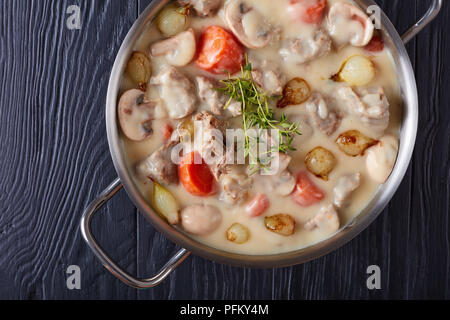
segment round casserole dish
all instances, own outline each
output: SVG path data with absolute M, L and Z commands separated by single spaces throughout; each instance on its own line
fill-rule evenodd
M 403 115 L 399 134 L 400 146 L 397 162 L 389 179 L 378 191 L 376 195 L 369 204 L 355 219 L 343 226 L 335 236 L 312 246 L 299 250 L 283 254 L 255 256 L 228 253 L 202 244 L 188 237 L 163 221 L 147 203 L 133 181 L 132 175 L 127 165 L 120 137 L 120 129 L 117 116 L 117 108 L 121 79 L 136 42 L 146 26 L 169 0 L 154 0 L 139 17 L 129 32 L 121 47 L 114 64 L 109 82 L 106 106 L 106 122 L 109 145 L 115 168 L 119 177 L 85 210 L 81 223 L 81 231 L 84 239 L 104 266 L 119 279 L 128 285 L 137 288 L 149 288 L 159 284 L 181 263 L 192 253 L 210 260 L 239 267 L 274 268 L 301 264 L 332 252 L 358 235 L 374 221 L 393 197 L 407 170 L 412 156 L 418 128 L 418 96 L 414 72 L 405 45 L 436 17 L 442 7 L 442 0 L 433 0 L 430 8 L 423 18 L 401 37 L 385 14 L 381 11 L 381 30 L 384 35 L 385 43 L 393 58 L 403 101 Z M 131 200 L 153 226 L 171 240 L 183 248 L 154 277 L 147 279 L 137 279 L 123 270 L 112 261 L 96 241 L 91 231 L 90 224 L 95 213 L 112 197 L 124 187 Z M 376 4 L 373 0 L 354 0 L 364 11 Z

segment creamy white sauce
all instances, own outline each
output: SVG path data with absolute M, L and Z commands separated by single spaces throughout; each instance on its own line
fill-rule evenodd
M 291 121 L 301 121 L 302 136 L 296 138 L 294 144 L 298 151 L 290 153 L 293 159 L 289 168 L 296 177 L 298 172 L 306 170 L 304 160 L 307 153 L 319 145 L 333 152 L 337 160 L 336 167 L 329 176 L 329 181 L 313 178 L 316 185 L 326 192 L 325 200 L 308 208 L 299 207 L 290 197 L 277 197 L 269 192 L 269 186 L 262 180 L 254 183 L 249 200 L 259 192 L 268 195 L 271 205 L 262 217 L 250 218 L 245 214 L 245 203 L 241 206 L 230 206 L 218 201 L 218 196 L 203 198 L 196 197 L 187 193 L 182 186 L 172 185 L 168 187 L 178 200 L 182 207 L 193 204 L 217 206 L 222 212 L 222 222 L 216 231 L 209 235 L 194 238 L 200 242 L 216 248 L 231 252 L 253 255 L 276 254 L 301 249 L 326 239 L 331 235 L 316 229 L 310 232 L 304 228 L 304 224 L 318 213 L 321 208 L 333 203 L 333 190 L 342 176 L 359 172 L 361 176 L 361 186 L 352 194 L 348 207 L 338 210 L 342 227 L 359 214 L 373 198 L 380 185 L 370 177 L 366 164 L 367 155 L 354 158 L 348 156 L 339 150 L 335 142 L 338 135 L 348 130 L 358 130 L 372 138 L 381 138 L 378 132 L 371 131 L 357 118 L 350 116 L 344 118 L 340 127 L 333 135 L 329 137 L 320 132 L 314 125 L 304 104 L 283 109 Z M 359 54 L 370 56 L 376 67 L 377 73 L 375 78 L 368 87 L 383 87 L 390 104 L 391 115 L 389 129 L 384 133 L 397 137 L 402 113 L 402 102 L 393 61 L 387 50 L 372 56 L 365 49 L 348 46 L 338 51 L 334 50 L 326 56 L 314 61 L 302 65 L 285 63 L 279 54 L 282 39 L 315 32 L 314 28 L 301 22 L 292 20 L 286 13 L 289 0 L 250 0 L 272 25 L 280 30 L 280 35 L 266 48 L 246 51 L 261 60 L 267 59 L 277 62 L 288 80 L 298 76 L 306 80 L 314 91 L 319 92 L 326 96 L 332 96 L 337 87 L 345 84 L 334 82 L 328 79 L 338 72 L 343 62 L 351 55 Z M 123 137 L 123 145 L 132 173 L 137 164 L 145 159 L 164 143 L 160 134 L 154 134 L 150 139 L 139 143 L 133 142 Z M 264 225 L 264 217 L 281 213 L 289 214 L 296 219 L 295 235 L 288 237 L 281 236 L 267 230 Z M 225 235 L 228 228 L 235 223 L 241 223 L 250 230 L 251 236 L 247 243 L 240 245 L 227 241 Z M 221 10 L 217 16 L 210 18 L 191 17 L 190 25 L 198 36 L 206 26 L 217 25 L 226 28 Z M 150 45 L 163 38 L 154 25 L 150 24 L 136 45 L 136 50 L 147 52 Z M 194 63 L 179 69 L 192 80 L 198 75 L 219 78 L 199 69 Z M 150 204 L 152 184 L 136 176 L 136 184 Z M 164 57 L 152 58 L 153 74 L 157 74 L 166 63 Z M 161 119 L 153 121 L 154 132 L 162 132 L 168 120 Z M 124 74 L 123 91 L 134 87 Z M 148 96 L 157 97 L 159 93 L 150 87 Z M 199 101 L 199 110 L 209 110 L 208 106 Z M 342 0 L 328 0 L 328 7 Z M 347 106 L 338 105 L 343 111 Z M 323 23 L 324 29 L 326 25 L 325 18 Z M 240 122 L 236 121 L 238 127 Z

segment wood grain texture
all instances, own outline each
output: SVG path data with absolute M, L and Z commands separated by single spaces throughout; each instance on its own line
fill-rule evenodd
M 47 299 L 365 299 L 450 298 L 449 184 L 450 180 L 450 100 L 449 35 L 450 3 L 445 0 L 443 11 L 436 22 L 407 47 L 416 72 L 420 101 L 420 121 L 417 145 L 410 168 L 399 190 L 383 214 L 357 238 L 336 252 L 305 265 L 275 270 L 259 270 L 232 268 L 192 256 L 165 282 L 155 289 L 139 291 L 128 288 L 110 275 L 98 262 L 82 240 L 78 228 L 83 208 L 116 177 L 107 145 L 104 120 L 104 107 L 108 79 L 117 51 L 132 23 L 150 0 L 119 1 L 113 0 L 68 1 L 46 0 L 2 0 L 0 7 L 0 299 Z M 176 246 L 154 230 L 136 210 L 123 190 L 111 201 L 94 222 L 94 232 L 111 256 L 130 272 L 143 277 L 153 274 L 177 250 Z M 378 1 L 399 31 L 404 31 L 427 10 L 429 1 L 418 0 L 394 1 Z M 82 272 L 82 291 L 67 291 L 65 270 L 71 264 L 80 265 Z M 374 263 L 382 268 L 382 291 L 368 291 L 366 287 L 366 268 Z M 65 27 L 67 6 L 80 4 L 82 15 L 82 31 L 70 31 Z

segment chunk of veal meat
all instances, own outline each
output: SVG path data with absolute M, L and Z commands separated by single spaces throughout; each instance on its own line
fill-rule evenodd
M 178 183 L 178 173 L 177 166 L 173 162 L 171 158 L 172 148 L 179 143 L 175 141 L 171 141 L 157 150 L 149 157 L 137 166 L 137 172 L 139 175 L 155 181 L 161 184 L 167 185 L 173 183 Z
M 178 2 L 182 5 L 187 6 L 185 5 L 190 5 L 194 8 L 198 15 L 206 17 L 206 16 L 210 16 L 216 13 L 220 7 L 223 1 L 219 0 L 178 0 Z
M 358 117 L 366 125 L 370 128 L 381 132 L 385 131 L 389 125 L 390 113 L 389 108 L 390 106 L 386 96 L 382 88 L 365 90 L 362 90 L 358 93 L 349 87 L 342 87 L 337 90 L 337 95 L 340 100 L 345 103 L 350 113 Z
M 252 75 L 255 82 L 264 90 L 266 94 L 271 95 L 282 95 L 284 87 L 286 83 L 286 77 L 281 71 L 279 67 L 273 62 L 266 59 L 261 62 L 261 63 L 254 59 L 250 59 L 252 66 Z
M 227 118 L 240 116 L 242 113 L 242 103 L 233 100 L 227 107 L 226 105 L 230 99 L 224 94 L 216 89 L 220 88 L 220 84 L 216 81 L 199 75 L 196 79 L 199 92 L 200 99 L 206 103 L 210 107 L 211 111 L 215 116 Z
M 230 204 L 235 204 L 240 203 L 246 200 L 248 196 L 248 191 L 251 186 L 252 182 L 248 175 L 241 171 L 239 167 L 228 162 L 230 153 L 234 150 L 226 150 L 226 144 L 224 140 L 225 122 L 220 120 L 209 112 L 203 112 L 195 115 L 194 120 L 201 123 L 197 123 L 195 127 L 201 126 L 201 133 L 196 131 L 195 144 L 195 148 L 199 148 L 202 150 L 196 150 L 201 154 L 203 158 L 210 166 L 212 172 L 222 189 L 220 200 Z
M 314 123 L 319 130 L 323 133 L 329 136 L 333 134 L 337 130 L 340 125 L 341 121 L 341 117 L 335 112 L 331 111 L 327 103 L 321 94 L 315 93 L 310 99 L 307 103 L 307 109 L 310 113 L 312 117 Z
M 332 42 L 328 35 L 322 30 L 317 30 L 313 36 L 306 36 L 300 37 L 293 39 L 286 39 L 285 46 L 281 48 L 279 52 L 285 61 L 289 63 L 294 63 L 301 64 L 306 63 L 326 55 L 331 51 L 331 46 Z
M 196 109 L 197 97 L 195 93 L 195 88 L 189 79 L 175 68 L 171 66 L 165 66 L 157 76 L 151 78 L 150 85 L 159 86 L 160 96 L 164 103 L 171 119 L 182 119 L 192 114 Z
M 220 200 L 231 205 L 239 204 L 248 199 L 249 191 L 252 185 L 252 179 L 246 174 L 240 171 L 236 166 L 229 165 L 226 166 L 226 170 L 222 172 L 219 178 L 219 182 L 222 187 L 222 192 L 220 196 Z
M 340 226 L 340 222 L 338 214 L 333 204 L 328 206 L 322 207 L 316 216 L 310 220 L 304 225 L 305 229 L 311 231 L 317 229 L 321 232 L 328 234 L 332 234 L 338 231 Z
M 341 208 L 347 205 L 348 199 L 352 192 L 356 190 L 360 185 L 361 181 L 361 177 L 360 173 L 346 175 L 339 179 L 337 186 L 334 189 L 334 203 L 337 208 Z
M 224 133 L 226 125 L 226 122 L 219 119 L 209 112 L 204 112 L 197 114 L 194 118 L 195 128 L 194 147 L 199 153 L 208 165 L 215 166 L 224 163 L 225 150 Z

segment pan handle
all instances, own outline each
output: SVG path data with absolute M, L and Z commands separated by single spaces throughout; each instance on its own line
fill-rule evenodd
M 406 44 L 411 40 L 418 34 L 429 24 L 436 18 L 440 11 L 442 7 L 443 0 L 433 0 L 432 4 L 426 14 L 414 25 L 405 33 L 402 37 L 403 42 Z
M 154 277 L 146 279 L 137 279 L 126 272 L 111 260 L 111 259 L 99 245 L 92 234 L 91 227 L 91 222 L 94 216 L 102 206 L 108 202 L 116 193 L 122 189 L 122 185 L 120 179 L 117 179 L 109 186 L 88 206 L 83 215 L 81 222 L 81 232 L 84 239 L 88 245 L 107 270 L 108 270 L 117 278 L 129 286 L 138 289 L 143 289 L 150 288 L 160 285 L 191 253 L 184 249 L 180 250 L 177 254 L 170 259 L 166 264 Z

